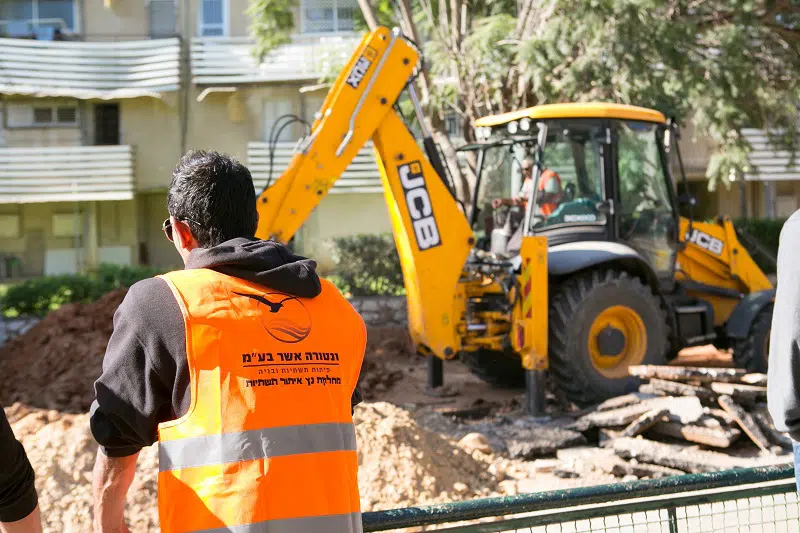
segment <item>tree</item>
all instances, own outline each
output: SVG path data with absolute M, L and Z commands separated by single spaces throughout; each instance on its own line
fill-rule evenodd
M 468 202 L 472 176 L 459 172 L 452 143 L 443 132 L 445 113 L 455 113 L 460 119 L 466 142 L 474 140 L 472 126 L 477 117 L 545 103 L 600 100 L 654 107 L 682 121 L 692 120 L 698 134 L 711 139 L 716 148 L 706 173 L 712 185 L 749 170 L 749 146 L 740 131 L 747 126 L 769 129 L 774 143 L 794 155 L 797 145 L 798 100 L 800 89 L 800 0 L 501 0 L 358 0 L 364 27 L 398 23 L 405 34 L 422 46 L 425 59 L 424 69 L 417 81 L 429 126 L 442 147 L 462 198 Z M 264 50 L 281 32 L 264 33 L 270 23 L 287 32 L 286 17 L 275 10 L 282 7 L 287 13 L 295 0 L 253 0 L 254 34 Z

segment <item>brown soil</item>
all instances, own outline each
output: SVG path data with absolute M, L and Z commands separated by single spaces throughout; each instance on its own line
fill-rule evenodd
M 387 403 L 365 403 L 356 410 L 356 423 L 359 452 L 359 484 L 363 511 L 386 509 L 498 494 L 499 479 L 489 468 L 498 458 L 475 450 L 472 454 L 459 448 L 455 441 L 418 426 L 408 411 Z M 36 484 L 46 533 L 82 533 L 90 531 L 92 517 L 91 478 L 97 447 L 90 433 L 87 414 L 65 414 L 54 410 L 32 409 L 21 404 L 14 404 L 6 411 L 15 433 L 23 444 L 36 471 Z M 126 519 L 132 533 L 156 533 L 158 529 L 157 502 L 157 445 L 144 449 L 139 456 L 135 481 L 129 492 Z
M 472 456 L 457 446 L 455 442 L 439 434 L 420 428 L 407 411 L 388 403 L 381 402 L 362 406 L 356 411 L 357 437 L 359 452 L 359 486 L 363 511 L 390 509 L 415 504 L 422 505 L 490 495 L 495 489 L 498 481 L 488 471 L 491 456 L 476 451 Z
M 0 348 L 0 365 L 4 369 L 0 376 L 0 405 L 8 406 L 15 402 L 21 402 L 27 405 L 73 413 L 87 413 L 94 396 L 93 383 L 101 374 L 102 359 L 113 328 L 113 315 L 126 293 L 126 289 L 119 289 L 108 294 L 92 304 L 68 304 L 54 311 L 24 334 L 15 338 Z
M 36 485 L 45 533 L 86 533 L 92 530 L 92 505 L 91 488 L 92 470 L 96 456 L 97 446 L 90 433 L 88 414 L 65 414 L 54 410 L 32 409 L 19 403 L 6 410 L 16 436 L 22 443 L 36 472 Z M 156 496 L 157 492 L 157 447 L 153 446 L 142 451 L 138 459 L 137 474 L 129 493 L 126 517 L 132 533 L 156 533 L 158 529 Z

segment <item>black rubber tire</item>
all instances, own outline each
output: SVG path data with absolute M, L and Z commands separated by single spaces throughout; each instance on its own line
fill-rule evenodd
M 471 372 L 482 380 L 494 386 L 502 388 L 525 388 L 525 376 L 520 357 L 512 352 L 503 352 L 481 349 L 476 351 L 460 353 L 459 359 L 469 368 Z
M 745 369 L 750 372 L 757 373 L 767 373 L 768 365 L 768 350 L 773 311 L 773 304 L 768 304 L 756 315 L 746 339 L 735 341 L 733 347 L 733 360 L 736 367 Z
M 614 305 L 624 305 L 634 310 L 642 320 L 647 334 L 647 343 L 644 357 L 640 364 L 665 365 L 668 348 L 668 325 L 667 316 L 660 299 L 639 279 L 625 272 L 610 270 L 594 270 L 573 278 L 562 284 L 553 296 L 550 308 L 549 367 L 555 385 L 564 392 L 568 400 L 582 407 L 598 403 L 612 397 L 636 391 L 640 383 L 640 379 L 630 376 L 611 378 L 603 375 L 593 365 L 589 354 L 588 339 L 590 329 L 595 319 L 601 311 Z

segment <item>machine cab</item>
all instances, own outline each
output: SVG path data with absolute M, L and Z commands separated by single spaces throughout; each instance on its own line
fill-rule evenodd
M 485 249 L 501 256 L 512 257 L 518 254 L 521 237 L 527 235 L 546 235 L 550 247 L 575 242 L 600 241 L 620 242 L 636 250 L 662 280 L 671 277 L 677 250 L 677 210 L 664 147 L 664 133 L 668 127 L 663 114 L 644 108 L 615 104 L 546 104 L 515 112 L 481 118 L 475 123 L 477 143 L 461 149 L 477 151 L 477 178 L 472 205 L 471 222 Z

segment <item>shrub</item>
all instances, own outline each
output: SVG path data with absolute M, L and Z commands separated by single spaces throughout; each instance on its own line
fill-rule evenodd
M 404 282 L 399 257 L 391 234 L 374 235 L 362 234 L 354 236 L 333 238 L 333 258 L 336 265 L 332 274 L 329 278 L 340 290 L 353 296 L 388 295 L 399 295 L 405 293 Z
M 736 219 L 734 222 L 735 227 L 742 229 L 754 238 L 772 254 L 777 255 L 780 233 L 786 219 Z
M 85 274 L 72 274 L 53 276 L 45 276 L 24 281 L 7 287 L 5 291 L 0 297 L 0 311 L 6 317 L 25 316 L 44 316 L 49 312 L 67 303 L 95 301 L 110 291 L 123 287 L 127 288 L 137 281 L 154 276 L 162 271 L 150 267 L 126 266 L 103 264 L 96 271 Z

